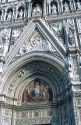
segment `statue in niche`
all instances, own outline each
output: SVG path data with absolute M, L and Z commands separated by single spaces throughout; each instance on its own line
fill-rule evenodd
M 54 3 L 51 7 L 51 13 L 53 14 L 57 13 L 57 8 L 55 4 Z
M 68 20 L 67 22 L 68 32 L 68 37 L 69 45 L 74 46 L 75 44 L 75 27 L 73 21 Z
M 70 11 L 69 8 L 69 6 L 67 2 L 65 2 L 63 6 L 64 8 L 64 12 L 66 12 Z
M 5 19 L 9 20 L 12 20 L 12 13 L 13 15 L 12 11 L 9 11 L 7 14 L 7 18 Z
M 69 45 L 73 46 L 75 42 L 74 29 L 69 28 L 69 32 L 68 37 Z
M 39 5 L 40 4 L 36 4 L 36 5 L 33 10 L 33 13 L 31 14 L 36 15 L 40 15 L 41 13 L 41 9 Z
M 24 16 L 24 11 L 21 7 L 20 11 L 18 11 L 18 15 L 17 18 L 23 18 Z
M 67 22 L 65 22 L 65 24 L 66 36 L 68 40 L 68 42 L 70 46 L 74 46 L 75 44 L 75 28 L 73 20 L 67 20 Z
M 8 33 L 9 33 L 7 29 L 4 29 L 2 33 L 1 39 L 3 40 L 1 40 L 3 45 L 2 52 L 3 50 L 2 55 L 4 57 L 5 57 L 8 51 L 9 45 L 9 37 Z
M 79 1 L 77 2 L 76 3 L 76 9 L 81 9 L 81 5 Z

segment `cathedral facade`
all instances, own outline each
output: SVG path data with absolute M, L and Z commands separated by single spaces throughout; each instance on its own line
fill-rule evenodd
M 81 125 L 81 76 L 80 78 L 81 72 L 81 13 L 81 0 L 0 0 L 0 125 Z

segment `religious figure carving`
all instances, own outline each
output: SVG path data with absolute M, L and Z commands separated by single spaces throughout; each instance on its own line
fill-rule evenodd
M 79 1 L 77 2 L 76 3 L 76 9 L 81 9 L 81 5 Z
M 39 5 L 40 4 L 36 4 L 36 5 L 33 10 L 33 13 L 32 14 L 37 16 L 38 15 L 39 16 L 42 12 L 41 13 L 41 9 Z
M 2 41 L 2 47 L 3 45 L 2 52 L 3 50 L 2 55 L 4 57 L 5 57 L 8 51 L 9 45 L 9 41 L 8 30 L 6 29 L 4 29 L 2 33 L 2 37 L 1 35 L 2 39 L 1 37 Z
M 7 18 L 5 19 L 9 20 L 12 20 L 12 14 L 13 14 L 10 10 L 7 14 Z
M 51 13 L 53 14 L 57 13 L 57 9 L 55 4 L 54 3 L 51 7 Z
M 75 28 L 73 20 L 67 20 L 67 23 L 65 23 L 66 35 L 67 39 L 68 37 L 68 42 L 70 46 L 74 46 L 75 44 Z
M 24 10 L 21 8 L 19 12 L 18 13 L 17 19 L 18 18 L 23 18 L 24 16 Z
M 64 12 L 66 12 L 70 11 L 69 8 L 69 6 L 67 2 L 65 2 L 63 8 L 64 6 Z

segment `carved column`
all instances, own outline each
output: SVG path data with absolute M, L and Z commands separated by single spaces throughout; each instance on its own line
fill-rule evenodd
M 32 14 L 32 3 L 30 1 L 28 4 L 28 18 L 30 18 Z
M 76 84 L 79 82 L 80 82 L 79 76 L 78 63 L 77 58 L 78 60 L 78 54 L 76 53 L 74 54 L 70 54 L 69 59 L 70 59 L 70 63 L 69 72 L 70 70 L 69 74 L 71 79 L 71 83 Z
M 57 2 L 57 11 L 59 15 L 60 12 L 60 2 Z
M 48 14 L 51 14 L 51 6 L 49 1 L 48 6 Z
M 6 21 L 7 11 L 6 9 L 4 12 L 4 21 Z
M 4 21 L 4 10 L 2 10 L 1 21 Z
M 43 10 L 43 14 L 45 17 L 46 13 L 46 8 L 47 4 L 46 0 L 44 0 Z
M 72 0 L 69 0 L 69 4 L 71 12 L 73 9 L 73 7 Z
M 27 17 L 27 10 L 28 12 L 27 5 L 26 0 L 25 0 L 24 7 L 24 17 Z
M 63 11 L 63 1 L 61 0 L 60 3 L 60 13 L 64 12 Z
M 16 19 L 15 18 L 15 6 L 13 9 L 12 20 Z

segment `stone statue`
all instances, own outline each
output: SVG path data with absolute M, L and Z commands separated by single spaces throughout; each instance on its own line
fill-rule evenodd
M 81 9 L 81 5 L 79 1 L 77 2 L 76 3 L 76 9 Z
M 55 4 L 53 4 L 51 8 L 51 13 L 53 14 L 57 13 L 57 9 Z
M 67 2 L 65 2 L 64 5 L 64 12 L 68 12 L 69 10 L 69 6 Z
M 12 12 L 10 10 L 7 14 L 7 18 L 5 19 L 10 20 L 12 19 Z
M 23 18 L 24 16 L 24 11 L 25 10 L 21 9 L 18 14 L 18 18 Z
M 41 9 L 39 5 L 40 4 L 36 4 L 36 5 L 33 10 L 33 15 L 37 14 L 36 15 L 42 14 L 41 13 Z
M 8 51 L 9 46 L 9 42 L 8 31 L 7 29 L 4 29 L 2 35 L 3 48 L 3 52 L 2 56 L 5 57 Z

